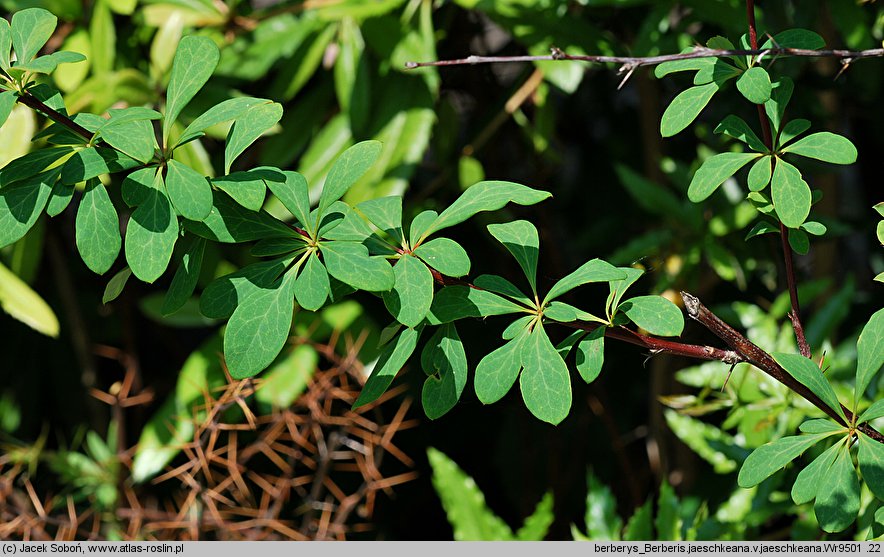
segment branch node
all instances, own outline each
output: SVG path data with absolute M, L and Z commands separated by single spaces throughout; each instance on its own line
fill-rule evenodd
M 693 319 L 697 320 L 699 315 L 700 302 L 698 298 L 686 292 L 682 291 L 681 294 L 686 310 L 689 316 Z

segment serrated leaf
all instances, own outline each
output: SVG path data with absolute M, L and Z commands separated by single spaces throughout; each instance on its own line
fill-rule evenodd
M 277 220 L 264 211 L 256 212 L 248 210 L 235 202 L 226 194 L 215 191 L 213 195 L 213 205 L 208 217 L 201 221 L 186 221 L 185 225 L 188 230 L 207 239 L 225 243 L 237 243 L 248 242 L 271 237 L 294 237 L 299 236 L 285 224 Z
M 804 435 L 784 437 L 766 444 L 753 451 L 744 462 L 738 475 L 738 484 L 745 489 L 757 485 L 799 456 L 809 448 L 828 436 L 829 432 L 820 434 Z
M 438 419 L 452 409 L 459 400 L 467 381 L 467 360 L 462 341 L 458 335 L 454 324 L 445 324 L 438 328 L 423 350 L 421 360 L 423 370 L 428 376 L 423 385 L 421 400 L 426 416 L 431 419 Z
M 594 282 L 610 282 L 623 280 L 627 278 L 627 273 L 600 259 L 592 259 L 571 273 L 559 280 L 550 290 L 544 298 L 544 304 L 548 301 L 552 300 L 570 291 L 579 286 Z
M 166 190 L 172 204 L 180 215 L 189 220 L 201 221 L 207 218 L 212 210 L 213 197 L 211 187 L 206 177 L 186 165 L 171 159 L 167 164 L 167 171 L 165 181 Z
M 522 360 L 523 370 L 520 377 L 520 386 L 524 402 L 531 413 L 540 420 L 556 425 L 566 418 L 571 406 L 571 385 L 567 367 L 548 337 L 543 327 L 538 324 L 522 345 Z
M 24 237 L 37 221 L 46 206 L 48 200 L 59 173 L 59 169 L 53 169 L 33 177 L 0 187 L 0 247 L 4 247 L 13 243 Z
M 839 414 L 844 419 L 843 411 L 833 388 L 818 366 L 812 360 L 796 354 L 780 353 L 774 352 L 772 356 L 788 373 L 809 389 L 816 395 L 828 406 Z
M 592 331 L 577 344 L 577 349 L 575 353 L 576 367 L 581 376 L 586 383 L 590 383 L 598 377 L 601 371 L 604 361 L 604 336 L 606 327 L 600 327 Z
M 521 355 L 522 345 L 529 334 L 528 329 L 522 328 L 516 337 L 483 357 L 476 368 L 474 380 L 474 388 L 478 399 L 484 404 L 491 404 L 503 398 L 510 390 L 518 377 L 521 366 Z
M 814 508 L 815 514 L 821 528 L 827 532 L 836 532 L 846 529 L 855 520 L 860 508 L 860 487 L 858 478 L 848 449 L 842 446 L 828 472 L 824 477 L 818 491 Z
M 57 25 L 57 18 L 45 9 L 39 8 L 27 8 L 14 13 L 11 20 L 11 39 L 17 58 L 17 62 L 24 63 L 30 62 L 51 37 Z
M 816 498 L 818 491 L 829 471 L 842 445 L 841 443 L 837 443 L 829 448 L 816 458 L 810 464 L 800 471 L 791 490 L 791 497 L 796 504 L 804 504 Z
M 769 150 L 767 148 L 750 127 L 743 119 L 733 115 L 728 115 L 714 130 L 715 133 L 723 133 L 748 145 L 754 151 L 765 153 Z
M 86 184 L 83 196 L 76 216 L 76 243 L 78 251 L 88 268 L 98 274 L 103 274 L 108 271 L 115 261 L 121 248 L 121 240 L 118 214 L 105 188 L 98 179 L 91 179 Z
M 770 77 L 766 70 L 759 66 L 754 66 L 745 71 L 737 80 L 736 84 L 737 88 L 744 97 L 751 102 L 757 104 L 762 104 L 770 99 L 772 89 Z
M 499 181 L 484 181 L 470 187 L 436 218 L 421 234 L 421 239 L 441 230 L 463 222 L 479 212 L 490 211 L 500 209 L 508 203 L 513 203 L 521 205 L 532 205 L 551 197 L 551 193 L 532 189 L 517 183 Z
M 279 122 L 283 113 L 283 107 L 277 103 L 261 103 L 249 108 L 235 120 L 228 133 L 225 148 L 225 174 L 229 174 L 234 160 L 238 157 L 263 134 Z
M 771 181 L 771 192 L 773 204 L 777 215 L 783 224 L 790 228 L 798 228 L 805 221 L 809 214 L 812 200 L 810 189 L 797 168 L 781 159 L 777 159 Z
M 316 311 L 324 305 L 330 294 L 329 275 L 324 265 L 320 262 L 316 252 L 311 252 L 295 283 L 295 295 L 299 305 L 303 308 L 312 311 Z
M 162 174 L 157 174 L 152 185 L 145 194 L 144 200 L 132 214 L 127 226 L 125 242 L 125 254 L 127 263 L 136 277 L 145 282 L 151 283 L 161 276 L 168 266 L 178 236 L 179 226 L 171 204 L 163 191 Z
M 673 489 L 664 478 L 661 483 L 658 499 L 657 511 L 657 515 L 654 522 L 657 534 L 656 539 L 663 541 L 677 541 L 681 540 L 682 519 L 679 515 L 680 507 L 680 503 Z
M 224 354 L 229 372 L 234 379 L 243 379 L 254 376 L 271 364 L 283 348 L 291 326 L 294 307 L 294 274 L 286 274 L 269 289 L 261 289 L 245 298 L 233 313 L 228 323 L 224 337 Z
M 604 541 L 608 540 L 619 541 L 622 524 L 622 520 L 617 513 L 617 501 L 610 489 L 599 480 L 592 472 L 587 471 L 587 487 L 585 521 L 586 529 L 588 537 L 593 540 Z
M 9 315 L 32 329 L 50 337 L 57 338 L 59 333 L 59 322 L 51 307 L 25 282 L 0 262 L 0 308 Z
M 536 292 L 536 276 L 539 251 L 539 240 L 537 229 L 529 222 L 522 219 L 508 223 L 487 225 L 487 229 L 513 256 L 519 264 L 526 276 L 533 292 Z
M 660 131 L 663 137 L 671 137 L 682 131 L 696 119 L 720 87 L 717 83 L 713 82 L 708 84 L 691 87 L 676 96 L 666 109 L 661 119 Z
M 465 473 L 448 457 L 434 448 L 428 448 L 428 456 L 433 472 L 432 483 L 441 500 L 449 522 L 454 530 L 454 539 L 458 541 L 504 541 L 513 539 L 513 535 L 508 526 L 487 507 L 484 496 L 477 486 L 474 480 Z
M 131 277 L 132 273 L 131 269 L 127 266 L 113 276 L 108 282 L 105 288 L 102 299 L 102 304 L 107 304 L 116 299 L 122 292 L 129 278 Z
M 163 315 L 169 315 L 179 310 L 191 297 L 199 279 L 206 242 L 203 238 L 194 237 L 183 254 L 180 262 L 165 297 L 161 311 Z
M 835 164 L 851 164 L 855 162 L 857 157 L 857 149 L 846 137 L 828 132 L 818 132 L 805 137 L 785 147 L 782 151 Z
M 341 198 L 350 188 L 359 179 L 369 170 L 381 154 L 382 145 L 379 141 L 370 140 L 358 143 L 344 151 L 335 161 L 328 173 L 320 197 L 318 208 L 318 212 L 321 216 L 331 204 Z
M 394 270 L 384 257 L 369 256 L 367 248 L 360 243 L 340 241 L 321 242 L 320 248 L 328 271 L 331 276 L 357 289 L 375 292 L 385 292 L 394 287 Z
M 436 238 L 422 243 L 413 253 L 431 267 L 443 274 L 452 277 L 462 277 L 469 273 L 471 264 L 468 254 L 460 244 L 448 238 Z
M 554 500 L 552 492 L 546 492 L 531 515 L 526 518 L 524 524 L 516 533 L 516 539 L 522 541 L 543 541 L 547 534 L 549 529 L 553 522 L 555 517 L 553 512 Z
M 178 44 L 172 66 L 171 75 L 167 91 L 165 117 L 163 123 L 163 139 L 164 145 L 169 146 L 169 133 L 171 129 L 181 112 L 212 75 L 218 63 L 220 56 L 219 49 L 212 40 L 205 36 L 184 36 Z
M 624 530 L 623 541 L 634 541 L 649 540 L 654 538 L 652 526 L 652 503 L 649 498 L 642 506 L 637 509 L 633 515 L 629 519 Z
M 422 321 L 429 311 L 433 298 L 433 279 L 432 275 L 425 265 L 414 256 L 406 254 L 400 257 L 393 268 L 394 282 L 392 289 L 383 294 L 384 303 L 391 315 L 401 323 L 409 327 L 415 327 Z
M 481 290 L 464 286 L 456 285 L 444 287 L 435 294 L 427 319 L 430 324 L 439 324 L 470 317 L 483 317 L 520 312 L 524 311 L 524 307 L 486 290 Z
M 864 327 L 857 342 L 857 369 L 854 402 L 854 407 L 859 401 L 874 377 L 884 364 L 884 308 L 874 313 Z
M 741 168 L 751 161 L 759 157 L 758 153 L 739 153 L 728 152 L 715 155 L 704 161 L 693 177 L 688 189 L 688 198 L 695 203 L 705 200 L 726 180 L 732 176 Z
M 681 310 L 669 300 L 661 296 L 651 295 L 630 298 L 620 304 L 619 311 L 623 311 L 633 323 L 652 334 L 663 336 L 677 336 L 682 333 L 684 326 L 684 320 Z
M 353 405 L 354 409 L 377 400 L 387 389 L 414 351 L 420 334 L 418 330 L 406 327 L 395 339 L 386 346 L 379 356 L 370 375 L 365 384 L 361 393 Z
M 750 168 L 747 179 L 747 185 L 751 191 L 761 191 L 769 184 L 772 174 L 772 167 L 773 161 L 771 156 L 765 156 L 758 159 Z

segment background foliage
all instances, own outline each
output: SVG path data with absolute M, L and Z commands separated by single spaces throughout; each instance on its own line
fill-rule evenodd
M 404 62 L 477 54 L 547 53 L 551 45 L 576 53 L 651 55 L 676 52 L 720 34 L 735 40 L 746 31 L 744 5 L 735 1 L 467 1 L 299 2 L 268 5 L 198 1 L 6 2 L 6 11 L 41 5 L 61 18 L 50 48 L 83 52 L 88 61 L 61 66 L 53 77 L 72 114 L 159 103 L 168 83 L 175 48 L 183 34 L 204 37 L 222 47 L 217 71 L 180 116 L 187 123 L 210 106 L 240 93 L 279 102 L 285 110 L 279 124 L 236 162 L 242 168 L 267 165 L 296 170 L 306 177 L 315 201 L 333 161 L 347 148 L 363 140 L 381 140 L 380 162 L 346 194 L 348 203 L 405 193 L 405 223 L 425 209 L 442 210 L 467 187 L 484 178 L 515 181 L 552 192 L 555 197 L 537 206 L 484 214 L 449 233 L 472 253 L 474 270 L 518 277 L 519 266 L 486 232 L 486 225 L 521 218 L 533 221 L 543 242 L 537 282 L 545 287 L 592 257 L 648 271 L 635 288 L 675 299 L 678 290 L 690 290 L 768 351 L 795 352 L 776 241 L 762 235 L 746 240 L 755 213 L 731 179 L 702 205 L 686 200 L 693 169 L 731 142 L 712 130 L 737 105 L 749 123 L 754 115 L 747 104 L 713 103 L 695 126 L 669 140 L 660 138 L 660 115 L 689 79 L 678 75 L 659 81 L 640 69 L 620 92 L 614 71 L 563 62 L 405 71 Z M 811 537 L 819 535 L 811 505 L 794 505 L 786 493 L 796 472 L 792 467 L 749 491 L 736 488 L 736 471 L 751 449 L 794 431 L 804 417 L 820 415 L 781 386 L 741 363 L 722 391 L 727 365 L 648 356 L 631 347 L 610 343 L 600 379 L 588 386 L 574 383 L 572 413 L 555 430 L 531 417 L 515 391 L 486 408 L 470 387 L 445 419 L 425 422 L 402 436 L 402 451 L 416 459 L 420 478 L 379 499 L 374 534 L 394 538 L 446 538 L 452 532 L 430 483 L 430 467 L 446 466 L 431 445 L 453 458 L 482 486 L 500 537 L 547 531 L 548 538 L 569 538 L 584 531 L 592 537 L 643 536 L 654 515 L 658 537 Z M 28 468 L 40 491 L 74 491 L 84 504 L 111 510 L 120 504 L 121 484 L 152 475 L 113 457 L 152 429 L 161 449 L 168 430 L 153 416 L 178 416 L 200 399 L 203 387 L 224 384 L 223 372 L 192 364 L 202 354 L 211 361 L 217 326 L 189 299 L 176 314 L 163 315 L 164 291 L 174 280 L 169 272 L 152 285 L 131 281 L 117 300 L 104 304 L 125 276 L 97 278 L 73 255 L 85 240 L 76 237 L 74 210 L 42 221 L 26 237 L 1 251 L 0 292 L 3 349 L 0 421 L 6 453 Z M 881 297 L 871 279 L 884 269 L 874 232 L 880 218 L 869 208 L 879 201 L 882 64 L 878 61 L 858 62 L 838 77 L 837 62 L 785 60 L 777 63 L 797 83 L 790 110 L 853 140 L 861 156 L 847 171 L 820 164 L 803 168 L 807 180 L 824 194 L 815 209 L 829 233 L 798 260 L 806 328 L 815 355 L 825 351 L 830 380 L 852 380 L 858 331 Z M 320 319 L 296 317 L 296 341 L 267 379 L 280 386 L 253 404 L 288 406 L 314 371 L 355 350 L 366 364 L 376 359 L 384 301 L 363 295 L 325 311 Z M 871 48 L 882 41 L 884 9 L 874 3 L 761 3 L 759 29 L 813 28 L 833 47 Z M 0 131 L 0 164 L 27 153 L 42 124 L 29 109 L 17 105 Z M 181 159 L 207 176 L 220 175 L 229 164 L 222 128 L 208 128 L 208 136 L 181 147 Z M 255 260 L 246 247 L 207 245 L 196 289 Z M 154 401 L 125 411 L 98 402 L 94 389 L 117 395 L 131 369 Z M 503 326 L 491 321 L 462 324 L 461 335 L 475 345 L 497 346 Z M 858 525 L 840 536 L 864 538 L 878 503 L 864 492 Z M 605 510 L 603 523 L 589 524 L 586 492 Z M 401 379 L 418 399 L 424 378 L 413 370 Z M 174 451 L 154 456 L 154 467 L 183 458 Z M 701 329 L 688 325 L 685 338 L 712 342 Z M 284 206 L 270 199 L 268 211 L 284 216 Z M 590 304 L 608 292 L 583 293 Z M 184 381 L 188 368 L 201 379 Z

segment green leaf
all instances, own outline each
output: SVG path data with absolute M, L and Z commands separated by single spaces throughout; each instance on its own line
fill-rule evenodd
M 9 23 L 5 18 L 0 17 L 0 69 L 7 71 L 11 65 L 10 58 L 10 51 L 12 47 L 12 42 L 11 31 Z
M 289 171 L 282 171 L 285 178 L 283 182 L 268 180 L 267 185 L 271 191 L 283 204 L 290 213 L 309 231 L 313 231 L 313 223 L 309 221 L 310 208 L 309 193 L 308 185 L 306 180 L 300 173 Z
M 743 119 L 733 115 L 729 115 L 715 128 L 714 133 L 723 133 L 748 145 L 754 151 L 766 153 L 768 150 L 764 143 L 762 142 Z
M 153 186 L 157 174 L 161 169 L 158 167 L 148 167 L 136 170 L 127 175 L 123 180 L 120 190 L 123 201 L 130 207 L 134 207 L 140 205 L 145 202 Z
M 807 235 L 803 230 L 797 229 L 788 229 L 788 241 L 792 249 L 799 255 L 806 255 L 809 251 L 809 239 Z
M 884 445 L 870 438 L 865 434 L 860 432 L 858 436 L 859 440 L 858 463 L 863 479 L 878 499 L 884 500 Z
M 654 74 L 658 79 L 675 72 L 688 71 L 696 71 L 711 67 L 715 64 L 714 58 L 693 58 L 695 59 L 675 60 L 662 63 L 654 67 Z M 693 50 L 689 49 L 685 52 L 690 52 Z
M 181 261 L 176 271 L 165 297 L 161 311 L 163 315 L 169 315 L 179 310 L 192 296 L 199 278 L 206 241 L 202 238 L 194 237 L 181 257 Z
M 481 275 L 473 281 L 474 285 L 482 289 L 512 298 L 530 307 L 534 307 L 535 303 L 532 299 L 524 294 L 514 285 L 505 278 L 495 275 Z
M 513 256 L 517 261 L 528 279 L 532 291 L 536 293 L 536 277 L 539 248 L 539 240 L 537 229 L 529 221 L 520 220 L 502 224 L 492 224 L 487 226 L 489 231 Z
M 737 88 L 744 97 L 751 102 L 757 104 L 762 104 L 768 101 L 771 96 L 772 87 L 770 77 L 766 70 L 759 66 L 754 66 L 745 71 L 737 80 L 736 84 Z
M 478 399 L 484 404 L 491 404 L 498 401 L 508 393 L 519 374 L 521 367 L 521 357 L 522 345 L 528 337 L 530 331 L 526 328 L 522 328 L 514 339 L 484 356 L 475 369 L 474 388 Z
M 268 168 L 257 168 L 247 171 L 235 172 L 222 177 L 211 179 L 212 184 L 226 193 L 239 204 L 252 211 L 260 211 L 264 204 L 266 195 L 267 183 L 278 182 L 285 182 L 285 177 L 279 170 Z
M 829 432 L 821 434 L 792 436 L 782 438 L 763 445 L 751 453 L 743 463 L 738 476 L 738 484 L 745 489 L 757 485 L 796 458 L 809 448 L 828 436 Z
M 809 215 L 812 199 L 810 188 L 801 176 L 800 172 L 797 168 L 781 159 L 777 159 L 771 182 L 771 189 L 772 199 L 777 215 L 783 224 L 790 228 L 799 228 Z
M 779 130 L 786 107 L 791 97 L 794 87 L 792 80 L 787 77 L 782 77 L 772 84 L 772 89 L 770 95 L 770 99 L 764 103 L 765 111 L 774 130 Z
M 0 95 L 0 127 L 4 124 L 8 118 L 17 100 L 17 95 L 15 91 L 3 91 Z
M 54 184 L 58 178 L 59 170 L 54 169 L 12 184 L 7 184 L 0 188 L 0 247 L 4 247 L 13 243 L 24 237 L 37 221 L 45 208 Z
M 615 267 L 605 261 L 596 258 L 585 263 L 580 267 L 568 275 L 558 281 L 550 290 L 544 298 L 544 305 L 549 301 L 554 299 L 570 291 L 575 288 L 588 283 L 597 282 L 610 282 L 623 280 L 627 278 L 627 273 L 621 269 Z
M 303 308 L 312 311 L 316 311 L 324 305 L 330 294 L 329 275 L 324 265 L 320 262 L 316 252 L 311 252 L 307 259 L 303 269 L 298 276 L 295 285 L 295 295 L 299 305 Z
M 817 236 L 824 236 L 827 230 L 826 226 L 821 223 L 814 221 L 807 221 L 801 225 L 801 229 L 809 234 Z
M 607 311 L 609 318 L 613 316 L 620 304 L 621 299 L 630 286 L 636 282 L 644 273 L 642 270 L 629 267 L 621 267 L 617 269 L 627 275 L 625 279 L 610 282 L 609 287 L 609 295 L 606 304 Z
M 275 408 L 287 408 L 292 405 L 305 390 L 319 363 L 319 355 L 314 347 L 307 344 L 300 344 L 276 361 L 262 376 L 262 382 L 255 393 L 255 399 L 259 402 L 270 405 Z
M 483 317 L 522 312 L 525 308 L 489 291 L 472 288 L 465 286 L 456 285 L 445 287 L 438 291 L 434 297 L 427 319 L 432 324 L 439 324 L 470 317 Z
M 657 535 L 656 539 L 663 541 L 678 541 L 682 539 L 681 535 L 682 520 L 679 515 L 680 511 L 680 503 L 673 489 L 664 477 L 661 483 L 658 499 L 658 509 L 655 524 Z
M 487 507 L 484 496 L 477 486 L 474 480 L 461 470 L 456 463 L 439 451 L 431 447 L 428 451 L 428 458 L 433 471 L 432 483 L 441 500 L 449 522 L 453 528 L 455 541 L 504 541 L 513 539 L 513 535 L 508 526 Z
M 468 189 L 436 218 L 421 234 L 421 239 L 441 230 L 463 222 L 479 212 L 498 210 L 510 202 L 522 205 L 532 205 L 551 197 L 551 193 L 532 189 L 516 183 L 499 181 L 485 181 L 474 185 Z
M 353 405 L 354 409 L 377 400 L 387 389 L 414 351 L 420 334 L 419 329 L 405 328 L 395 339 L 386 346 L 379 356 L 370 375 L 365 384 L 361 393 Z
M 684 326 L 684 320 L 681 310 L 669 300 L 661 296 L 649 295 L 630 298 L 619 305 L 619 310 L 624 312 L 631 321 L 641 328 L 654 335 L 667 336 L 677 336 L 682 333 Z
M 198 172 L 186 165 L 171 159 L 167 164 L 167 171 L 165 183 L 169 198 L 178 213 L 186 219 L 197 221 L 201 221 L 207 218 L 212 210 L 213 199 L 211 186 L 206 178 Z
M 459 400 L 467 381 L 467 360 L 463 345 L 454 325 L 449 323 L 441 326 L 426 344 L 421 357 L 422 368 L 428 376 L 422 388 L 422 405 L 428 418 L 437 419 L 452 409 Z
M 234 379 L 243 379 L 254 376 L 272 363 L 284 346 L 291 327 L 294 305 L 294 274 L 286 274 L 269 289 L 261 289 L 251 294 L 240 303 L 230 318 L 224 336 L 224 354 L 229 372 Z
M 587 488 L 585 522 L 588 537 L 593 540 L 603 541 L 607 540 L 618 541 L 620 537 L 620 531 L 622 527 L 622 520 L 617 513 L 617 501 L 610 489 L 599 480 L 592 472 L 587 471 Z
M 14 13 L 11 20 L 11 38 L 17 58 L 17 63 L 29 63 L 51 37 L 57 25 L 57 18 L 49 12 L 41 8 L 27 8 Z M 8 67 L 7 63 L 4 69 Z
M 604 323 L 606 322 L 580 309 L 565 303 L 558 301 L 552 301 L 544 309 L 543 313 L 544 317 L 564 323 L 568 323 L 576 321 L 594 321 Z
M 502 339 L 507 340 L 514 338 L 525 329 L 528 328 L 535 319 L 535 315 L 527 315 L 517 319 L 509 324 L 501 334 Z
M 235 243 L 248 242 L 271 237 L 296 237 L 297 233 L 292 230 L 285 224 L 275 219 L 264 211 L 258 212 L 251 211 L 241 206 L 224 193 L 218 192 L 213 192 L 213 206 L 209 216 L 202 221 L 186 221 L 185 225 L 188 230 L 207 239 L 224 243 Z
M 50 337 L 57 338 L 59 333 L 59 322 L 51 307 L 25 282 L 0 262 L 0 308 L 13 318 L 25 324 L 32 329 Z
M 682 200 L 671 192 L 667 187 L 650 180 L 625 165 L 615 163 L 614 167 L 620 182 L 639 206 L 650 213 L 670 218 L 678 218 L 684 214 Z
M 653 539 L 651 499 L 649 499 L 646 503 L 639 507 L 628 521 L 624 530 L 623 541 L 637 541 Z
M 779 227 L 767 221 L 761 221 L 756 223 L 747 235 L 746 234 L 745 241 L 753 237 L 765 234 L 772 233 L 779 233 L 780 231 Z
M 169 132 L 183 109 L 210 78 L 218 63 L 220 55 L 219 49 L 211 39 L 201 36 L 185 36 L 179 41 L 172 66 L 171 75 L 166 96 L 166 109 L 163 124 L 163 145 L 169 146 Z
M 145 194 L 144 200 L 132 214 L 127 226 L 125 242 L 125 254 L 126 260 L 136 277 L 145 282 L 151 283 L 163 274 L 169 263 L 179 231 L 178 222 L 171 205 L 163 190 L 162 174 L 157 173 L 154 182 Z
M 840 416 L 847 421 L 837 397 L 831 385 L 816 363 L 809 359 L 797 354 L 779 353 L 774 352 L 772 356 L 788 373 L 809 389 Z
M 278 123 L 283 113 L 283 107 L 277 103 L 261 103 L 249 108 L 234 121 L 227 136 L 225 151 L 225 174 L 229 174 L 234 160 L 238 157 L 255 141 L 268 130 Z
M 222 123 L 237 119 L 253 107 L 264 104 L 272 104 L 272 101 L 266 99 L 249 97 L 234 97 L 213 106 L 190 123 L 178 139 L 176 143 L 176 148 L 202 136 L 207 129 Z
M 714 471 L 719 474 L 728 474 L 737 468 L 735 457 L 742 458 L 742 452 L 723 451 L 724 447 L 734 447 L 738 444 L 734 437 L 716 427 L 694 418 L 679 414 L 672 410 L 665 410 L 664 414 L 668 427 L 675 435 L 698 455 L 712 465 Z
M 761 47 L 762 50 L 774 48 L 791 48 L 798 49 L 815 50 L 823 48 L 826 45 L 824 39 L 816 33 L 805 29 L 788 29 L 777 34 L 765 41 Z
M 523 399 L 530 412 L 540 420 L 556 425 L 566 418 L 571 406 L 571 385 L 567 367 L 555 348 L 541 325 L 537 325 L 522 345 L 522 364 L 524 368 L 519 380 Z
M 846 431 L 845 427 L 829 419 L 812 419 L 802 423 L 798 429 L 803 433 L 807 433 L 811 434 L 820 433 L 845 433 Z
M 805 137 L 782 149 L 782 151 L 835 164 L 853 164 L 857 158 L 857 149 L 846 137 L 828 132 L 818 132 Z
M 824 477 L 818 491 L 814 508 L 815 514 L 821 528 L 827 532 L 837 532 L 845 529 L 855 520 L 860 508 L 860 487 L 858 478 L 848 449 L 842 446 L 830 469 Z
M 704 161 L 693 177 L 688 189 L 688 198 L 695 203 L 705 200 L 726 180 L 732 176 L 741 168 L 751 161 L 759 157 L 758 153 L 739 153 L 728 152 L 715 155 Z
M 773 159 L 769 156 L 760 157 L 751 167 L 747 179 L 747 185 L 751 191 L 761 191 L 769 184 L 772 174 Z
M 116 299 L 122 292 L 128 280 L 131 276 L 133 271 L 127 266 L 112 277 L 106 286 L 102 299 L 102 304 L 107 304 Z
M 469 274 L 471 263 L 468 254 L 460 244 L 448 238 L 436 238 L 422 243 L 413 253 L 431 267 L 450 277 L 461 277 Z
M 384 304 L 396 320 L 409 327 L 415 327 L 422 321 L 429 311 L 433 300 L 433 277 L 427 267 L 414 256 L 406 254 L 401 256 L 393 268 L 394 280 L 393 288 L 383 294 Z
M 438 212 L 431 210 L 425 210 L 420 213 L 412 220 L 409 233 L 410 244 L 414 247 L 425 231 L 435 220 L 438 216 Z
M 63 184 L 76 184 L 99 176 L 103 174 L 113 173 L 139 166 L 140 162 L 116 150 L 102 147 L 90 147 L 76 151 L 64 164 L 61 173 L 61 180 Z
M 155 154 L 155 139 L 153 127 L 148 120 L 141 120 L 117 123 L 112 120 L 100 129 L 101 138 L 108 144 L 136 160 L 145 163 L 149 162 Z
M 794 119 L 786 123 L 781 131 L 777 140 L 779 147 L 783 147 L 796 137 L 808 130 L 811 125 L 811 121 L 804 119 Z
M 857 423 L 862 423 L 874 420 L 883 416 L 884 416 L 884 399 L 880 399 L 869 406 L 860 416 L 857 421 Z
M 827 476 L 830 468 L 843 444 L 837 443 L 825 451 L 814 460 L 810 464 L 800 471 L 791 490 L 791 497 L 796 504 L 803 504 L 815 499 L 820 487 Z
M 402 219 L 402 196 L 389 196 L 370 200 L 358 204 L 356 208 L 373 224 L 400 244 L 403 240 Z
M 598 377 L 601 371 L 604 361 L 604 336 L 606 327 L 599 327 L 591 332 L 577 344 L 577 350 L 575 354 L 576 366 L 579 373 L 586 383 L 590 383 Z
M 694 121 L 720 87 L 718 83 L 713 82 L 703 85 L 690 87 L 675 97 L 666 109 L 661 120 L 660 132 L 663 137 L 672 137 L 683 130 Z
M 884 364 L 884 308 L 874 313 L 864 327 L 857 342 L 857 369 L 854 402 L 854 408 L 865 392 L 874 377 Z
M 369 257 L 367 248 L 363 245 L 355 242 L 335 241 L 329 241 L 320 243 L 320 248 L 329 274 L 342 282 L 360 290 L 365 290 L 373 292 L 385 292 L 394 287 L 394 270 L 384 257 Z
M 324 183 L 318 207 L 318 212 L 321 216 L 331 204 L 341 198 L 353 184 L 363 176 L 371 167 L 381 154 L 382 144 L 377 141 L 371 140 L 358 143 L 343 152 L 337 159 L 330 170 Z
M 516 533 L 516 539 L 522 541 L 543 541 L 547 534 L 549 529 L 555 518 L 553 510 L 554 505 L 554 501 L 552 492 L 547 492 L 536 506 L 534 511 L 530 516 L 526 518 L 524 524 Z
M 117 212 L 105 188 L 98 179 L 91 179 L 86 184 L 83 196 L 76 217 L 76 243 L 79 253 L 89 269 L 98 274 L 103 274 L 109 270 L 118 256 L 121 246 L 120 226 Z
M 117 48 L 117 39 L 113 16 L 109 8 L 109 2 L 105 0 L 96 0 L 92 6 L 92 11 L 89 18 L 89 36 L 91 41 L 90 50 L 90 60 L 93 75 L 108 74 L 113 71 Z
M 203 292 L 200 299 L 200 311 L 207 317 L 218 319 L 226 319 L 230 317 L 240 302 L 262 289 L 269 289 L 286 269 L 294 260 L 294 255 L 277 259 L 256 263 L 245 267 L 235 272 L 219 278 L 210 283 Z
M 4 188 L 18 181 L 34 177 L 45 170 L 51 165 L 57 161 L 72 153 L 73 149 L 67 146 L 60 147 L 45 148 L 34 151 L 17 158 L 10 162 L 0 170 L 0 192 Z

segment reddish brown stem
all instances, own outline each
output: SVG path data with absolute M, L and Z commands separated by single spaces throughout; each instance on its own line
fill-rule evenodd
M 50 119 L 68 128 L 88 141 L 91 140 L 94 134 L 85 128 L 75 122 L 69 117 L 49 107 L 44 103 L 29 93 L 25 93 L 18 96 L 18 101 L 34 110 L 42 113 Z

